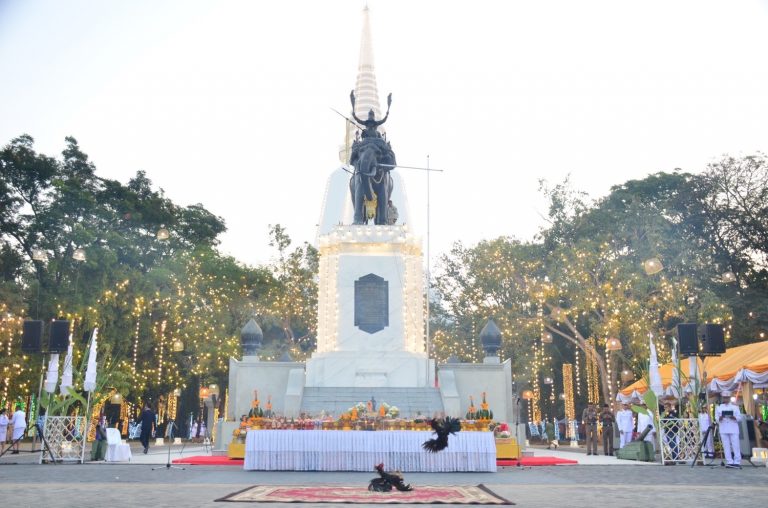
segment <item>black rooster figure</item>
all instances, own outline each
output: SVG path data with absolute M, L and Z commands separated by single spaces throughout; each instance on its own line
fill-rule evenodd
M 413 489 L 410 484 L 404 485 L 403 474 L 399 471 L 385 472 L 383 462 L 374 467 L 379 474 L 381 478 L 375 478 L 370 481 L 368 488 L 369 491 L 382 492 L 390 492 L 393 486 L 399 491 L 412 491 Z
M 441 419 L 434 419 L 430 420 L 431 427 L 437 435 L 437 438 L 429 440 L 423 443 L 422 447 L 429 452 L 435 453 L 448 447 L 448 438 L 449 434 L 455 434 L 461 430 L 460 420 L 456 418 L 448 417 Z

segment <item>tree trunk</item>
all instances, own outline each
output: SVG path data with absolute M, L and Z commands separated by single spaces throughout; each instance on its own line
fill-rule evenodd
M 607 368 L 604 360 L 595 348 L 590 345 L 585 338 L 581 335 L 573 324 L 566 318 L 563 322 L 573 334 L 572 336 L 564 333 L 549 323 L 545 325 L 548 330 L 572 342 L 584 352 L 588 362 L 593 354 L 598 367 L 604 402 L 610 405 L 613 395 L 609 387 Z

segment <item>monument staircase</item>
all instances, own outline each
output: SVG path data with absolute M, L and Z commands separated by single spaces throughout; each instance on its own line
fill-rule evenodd
M 359 402 L 365 403 L 374 396 L 377 406 L 383 402 L 396 407 L 400 410 L 400 417 L 413 418 L 420 414 L 426 417 L 432 417 L 436 413 L 442 413 L 444 409 L 439 389 L 430 387 L 416 387 L 410 388 L 397 387 L 305 387 L 303 394 L 300 411 L 317 417 L 322 411 L 337 417 L 354 405 Z

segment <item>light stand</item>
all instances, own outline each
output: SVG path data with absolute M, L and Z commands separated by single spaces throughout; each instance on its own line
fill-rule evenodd
M 173 428 L 174 424 L 173 420 L 169 420 L 168 425 L 169 426 L 167 434 L 170 436 L 168 440 L 168 447 L 167 462 L 165 466 L 152 467 L 152 471 L 159 469 L 165 468 L 167 470 L 172 469 L 176 469 L 185 470 L 185 468 L 183 467 L 172 465 L 171 460 L 171 447 L 173 432 Z
M 516 398 L 516 407 L 515 416 L 516 420 L 515 425 L 515 438 L 518 448 L 518 450 L 522 450 L 522 446 L 520 438 L 520 402 L 521 398 L 515 392 Z M 521 457 L 518 458 L 517 463 L 517 467 L 522 467 L 522 461 L 520 460 L 522 457 L 522 452 L 520 452 Z

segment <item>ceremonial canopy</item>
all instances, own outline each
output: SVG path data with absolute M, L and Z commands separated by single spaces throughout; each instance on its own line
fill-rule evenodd
M 752 388 L 768 388 L 768 340 L 729 349 L 726 353 L 719 357 L 707 357 L 703 360 L 694 358 L 682 360 L 680 368 L 681 374 L 681 384 L 685 392 L 690 392 L 689 382 L 691 369 L 689 362 L 694 359 L 697 363 L 698 372 L 706 375 L 706 381 L 711 391 L 717 392 L 738 390 L 742 384 L 749 383 Z M 620 391 L 617 395 L 617 400 L 626 401 L 639 397 L 648 389 L 645 379 L 635 382 Z M 672 363 L 667 363 L 659 368 L 664 388 L 663 394 L 669 396 L 676 395 L 673 381 L 674 373 L 674 367 Z

